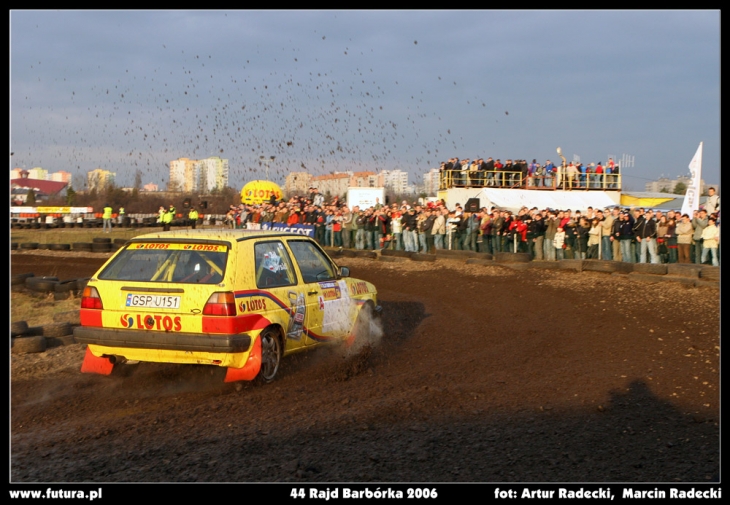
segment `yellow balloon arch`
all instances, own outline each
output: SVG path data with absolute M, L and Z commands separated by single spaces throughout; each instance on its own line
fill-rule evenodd
M 241 191 L 241 201 L 246 204 L 256 204 L 269 202 L 272 196 L 274 196 L 276 200 L 281 200 L 283 195 L 281 188 L 276 184 L 270 181 L 260 180 L 256 180 L 246 183 Z

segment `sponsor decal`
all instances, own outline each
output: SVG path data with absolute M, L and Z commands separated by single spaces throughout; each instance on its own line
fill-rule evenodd
M 366 282 L 361 281 L 350 284 L 350 291 L 352 295 L 359 295 L 364 294 L 369 292 L 369 290 Z
M 313 225 L 294 225 L 288 226 L 282 223 L 264 223 L 260 226 L 262 230 L 272 230 L 284 233 L 292 233 L 314 237 L 315 229 Z
M 137 314 L 133 316 L 129 314 L 124 314 L 120 319 L 121 327 L 148 330 L 170 331 L 179 332 L 182 328 L 180 316 L 175 316 L 152 314 L 145 315 Z
M 196 244 L 182 244 L 160 243 L 137 243 L 135 244 L 131 244 L 128 249 L 142 250 L 140 249 L 149 250 L 184 250 L 210 252 L 227 252 L 227 245 Z
M 133 325 L 134 321 L 133 317 L 128 314 L 125 314 L 120 317 L 120 322 L 123 327 L 127 328 L 131 328 Z
M 252 299 L 247 302 L 247 311 L 258 311 L 267 310 L 266 303 L 266 299 L 259 298 L 257 299 Z

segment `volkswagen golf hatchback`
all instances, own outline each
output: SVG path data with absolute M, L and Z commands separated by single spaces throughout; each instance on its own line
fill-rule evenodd
M 377 302 L 376 288 L 367 281 L 350 278 L 348 269 L 337 265 L 316 242 L 305 236 L 287 233 L 237 230 L 182 230 L 142 235 L 131 240 L 105 263 L 89 281 L 83 293 L 80 313 L 81 325 L 74 330 L 76 341 L 88 344 L 81 371 L 109 375 L 117 362 L 154 362 L 213 365 L 227 368 L 225 382 L 255 380 L 266 383 L 275 378 L 283 356 L 327 343 L 351 343 L 357 338 L 367 338 L 381 309 Z

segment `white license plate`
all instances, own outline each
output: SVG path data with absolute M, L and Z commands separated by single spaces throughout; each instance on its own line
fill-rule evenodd
M 141 307 L 161 309 L 179 309 L 181 296 L 140 295 L 138 294 L 128 294 L 126 300 L 126 307 Z

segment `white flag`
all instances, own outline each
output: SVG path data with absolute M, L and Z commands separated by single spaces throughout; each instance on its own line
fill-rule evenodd
M 703 143 L 701 142 L 696 152 L 689 165 L 690 175 L 691 173 L 690 181 L 685 196 L 681 211 L 682 214 L 687 214 L 692 218 L 694 211 L 698 210 L 699 206 L 701 172 Z

